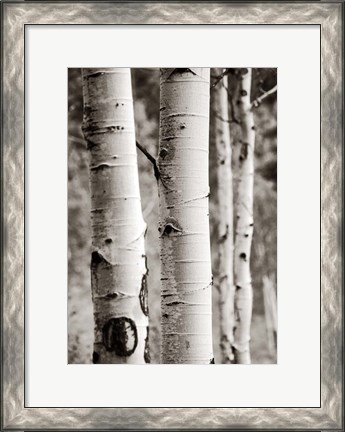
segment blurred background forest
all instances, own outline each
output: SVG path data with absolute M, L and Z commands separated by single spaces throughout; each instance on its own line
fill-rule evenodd
M 68 363 L 91 363 L 93 344 L 93 311 L 91 297 L 90 259 L 91 241 L 88 154 L 81 130 L 83 112 L 81 69 L 68 69 Z M 262 104 L 254 110 L 256 130 L 254 192 L 254 231 L 251 261 L 254 301 L 251 340 L 252 363 L 276 363 L 276 350 L 270 349 L 266 326 L 264 299 L 264 284 L 276 288 L 277 258 L 277 94 L 274 93 L 263 100 Z M 151 164 L 142 153 L 138 150 L 138 162 L 143 215 L 148 227 L 146 242 L 149 272 L 148 277 L 151 363 L 159 363 L 160 349 L 160 272 L 158 226 L 158 189 Z M 137 141 L 156 157 L 158 151 L 159 105 L 159 69 L 132 69 L 132 82 Z M 211 114 L 210 135 L 210 223 L 213 276 L 217 279 L 217 202 L 216 153 L 213 123 Z M 262 69 L 253 69 L 252 101 L 277 84 L 276 69 Z M 215 363 L 220 363 L 218 293 L 214 285 L 213 294 L 213 340 Z M 239 126 L 235 123 L 230 123 L 233 154 L 234 186 L 236 190 L 236 155 L 239 150 Z M 236 79 L 229 73 L 229 91 L 235 93 Z M 212 68 L 211 77 L 215 75 Z

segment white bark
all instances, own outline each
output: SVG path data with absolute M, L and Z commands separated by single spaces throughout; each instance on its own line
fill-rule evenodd
M 269 351 L 271 355 L 275 355 L 277 347 L 277 302 L 275 286 L 272 277 L 264 276 L 263 279 L 263 291 L 264 305 L 266 325 L 267 336 L 267 340 Z
M 161 176 L 159 184 L 160 205 L 161 270 L 162 344 L 162 363 L 207 364 L 213 362 L 211 289 L 212 281 L 210 251 L 208 196 L 209 192 L 208 169 L 209 111 L 209 68 L 191 68 L 187 69 L 161 69 L 160 135 L 160 144 L 158 164 Z
M 146 277 L 147 273 L 144 240 L 146 228 L 142 215 L 139 187 L 130 68 L 108 68 L 106 69 L 83 69 L 84 120 L 83 129 L 90 155 L 91 220 L 92 224 L 92 248 L 91 271 L 92 293 L 94 309 L 95 333 L 93 363 L 132 363 L 137 364 L 149 362 L 148 341 L 148 318 Z
M 233 256 L 233 251 L 234 247 L 233 242 L 233 192 L 232 169 L 231 163 L 232 155 L 230 139 L 230 133 L 228 109 L 229 109 L 227 88 L 228 84 L 228 78 L 226 74 L 222 80 L 214 87 L 213 92 L 215 123 L 217 157 L 218 207 L 218 277 L 216 281 L 219 294 L 220 330 L 220 344 L 222 359 L 222 363 L 230 363 L 234 360 L 233 351 L 234 299 Z M 217 77 L 222 73 L 222 69 L 215 69 Z
M 236 290 L 235 295 L 235 319 L 236 317 L 234 337 L 235 357 L 236 363 L 245 364 L 251 364 L 250 351 L 250 331 L 252 312 L 252 297 L 253 299 L 250 265 L 251 248 L 254 222 L 253 219 L 253 190 L 254 168 L 254 155 L 255 133 L 254 118 L 251 109 L 250 95 L 251 91 L 252 70 L 249 68 L 241 71 L 239 101 L 238 99 L 242 134 L 241 150 L 239 158 L 240 166 L 237 205 L 237 219 L 234 261 Z

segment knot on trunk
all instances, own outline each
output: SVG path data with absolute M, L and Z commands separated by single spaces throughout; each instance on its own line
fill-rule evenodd
M 144 357 L 145 363 L 151 363 L 151 359 L 149 345 L 149 326 L 147 326 L 147 335 L 145 339 Z
M 199 75 L 200 73 L 200 69 L 202 68 L 162 68 L 161 71 L 161 77 L 166 80 L 170 78 L 172 75 L 177 74 L 191 73 L 194 75 Z
M 168 154 L 168 150 L 167 149 L 163 147 L 163 149 L 162 147 L 159 153 L 160 158 L 164 159 L 167 155 Z
M 247 159 L 248 155 L 248 148 L 249 144 L 245 142 L 242 142 L 240 155 L 239 158 L 240 162 L 242 162 Z
M 103 328 L 102 334 L 103 338 L 103 344 L 107 351 L 114 351 L 116 355 L 124 357 L 129 356 L 134 353 L 138 343 L 138 338 L 136 325 L 132 319 L 125 317 L 120 317 L 118 318 L 112 318 L 108 320 L 105 324 Z
M 165 220 L 161 227 L 159 229 L 160 234 L 161 232 L 161 237 L 168 236 L 180 233 L 184 232 L 183 231 L 181 226 L 175 218 L 169 217 L 165 219 Z
M 148 316 L 149 311 L 148 306 L 148 294 L 147 277 L 147 273 L 142 276 L 141 287 L 139 295 L 140 304 L 142 311 L 146 317 L 147 316 Z
M 227 223 L 226 226 L 225 233 L 221 236 L 219 237 L 218 242 L 220 244 L 226 241 L 228 237 L 229 233 L 229 226 Z
M 246 253 L 242 252 L 241 254 L 240 252 L 240 256 L 239 254 L 240 259 L 244 261 L 245 262 L 247 262 L 247 258 Z

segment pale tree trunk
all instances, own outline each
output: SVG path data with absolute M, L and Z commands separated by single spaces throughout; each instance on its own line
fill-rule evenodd
M 129 363 L 138 364 L 149 362 L 148 339 L 147 274 L 144 240 L 146 228 L 142 215 L 138 175 L 130 69 L 126 68 L 109 68 L 105 69 L 83 69 L 84 120 L 83 129 L 90 155 L 91 222 L 92 232 L 91 279 L 95 329 L 93 363 Z
M 212 282 L 210 250 L 208 198 L 209 194 L 208 167 L 209 115 L 210 72 L 209 68 L 190 68 L 188 69 L 161 69 L 160 130 L 160 142 L 158 163 L 160 174 L 159 190 L 160 216 L 159 228 L 161 240 L 161 296 L 162 318 L 162 363 L 205 364 L 213 363 L 211 290 Z
M 234 301 L 233 258 L 233 225 L 233 184 L 232 177 L 230 131 L 228 109 L 229 109 L 227 88 L 228 86 L 228 78 L 226 74 L 221 81 L 214 87 L 213 94 L 217 155 L 218 209 L 218 277 L 216 281 L 219 294 L 220 330 L 220 344 L 222 359 L 222 363 L 230 363 L 234 360 L 233 351 Z M 215 69 L 216 76 L 222 75 L 222 69 Z
M 241 140 L 241 150 L 239 158 L 240 165 L 237 204 L 236 212 L 237 220 L 234 260 L 236 289 L 235 296 L 235 315 L 236 319 L 234 336 L 235 358 L 236 363 L 245 364 L 251 364 L 250 351 L 250 332 L 252 313 L 252 297 L 253 299 L 250 265 L 251 248 L 254 222 L 253 219 L 253 196 L 255 132 L 254 119 L 251 107 L 250 97 L 251 91 L 252 69 L 240 69 L 240 89 L 238 102 L 240 117 L 242 135 Z
M 263 287 L 264 307 L 266 324 L 267 338 L 267 342 L 270 354 L 273 356 L 276 355 L 277 347 L 277 302 L 275 286 L 273 281 L 273 277 L 265 276 L 263 278 Z

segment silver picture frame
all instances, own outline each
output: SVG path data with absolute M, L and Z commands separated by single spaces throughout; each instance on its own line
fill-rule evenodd
M 343 405 L 343 280 L 343 160 L 344 72 L 343 68 L 344 52 L 343 34 L 344 22 L 344 1 L 317 1 L 213 2 L 166 2 L 152 1 L 128 2 L 14 1 L 3 1 L 1 5 L 2 47 L 2 177 L 2 258 L 1 262 L 2 286 L 2 430 L 150 430 L 155 429 L 224 430 L 253 429 L 270 430 L 344 430 Z M 26 408 L 24 399 L 25 369 L 24 337 L 25 333 L 24 283 L 25 221 L 25 149 L 24 38 L 25 26 L 30 24 L 275 24 L 307 24 L 319 25 L 321 29 L 321 296 L 321 405 L 317 408 L 97 408 Z

